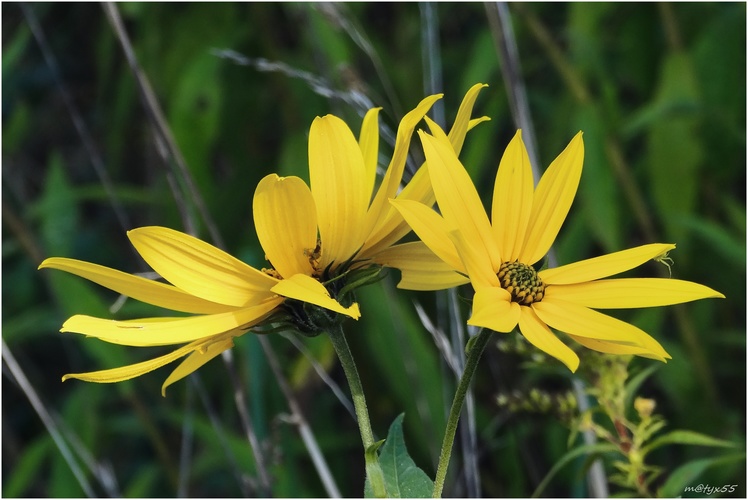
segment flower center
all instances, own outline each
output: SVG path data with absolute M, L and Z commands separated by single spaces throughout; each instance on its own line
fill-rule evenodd
M 512 301 L 524 305 L 529 305 L 535 302 L 541 301 L 544 295 L 545 286 L 539 277 L 536 271 L 530 266 L 516 261 L 502 263 L 497 274 L 501 286 L 511 294 Z

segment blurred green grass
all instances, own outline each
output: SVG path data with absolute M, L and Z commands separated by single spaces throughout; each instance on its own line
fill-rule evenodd
M 674 357 L 642 388 L 674 427 L 745 443 L 746 39 L 745 4 L 510 4 L 542 165 L 547 165 L 579 129 L 585 132 L 586 159 L 579 193 L 555 248 L 561 263 L 652 241 L 675 242 L 673 277 L 701 282 L 724 293 L 728 299 L 633 313 L 626 317 L 655 336 Z M 107 316 L 116 296 L 80 279 L 35 268 L 47 256 L 75 257 L 131 272 L 147 270 L 132 249 L 75 130 L 54 78 L 17 4 L 2 4 L 3 17 L 3 280 L 3 338 L 44 402 L 97 460 L 111 468 L 123 496 L 175 496 L 185 422 L 192 422 L 193 447 L 185 491 L 191 496 L 242 496 L 236 470 L 253 476 L 255 465 L 240 426 L 224 366 L 217 360 L 200 370 L 200 379 L 222 425 L 224 447 L 191 384 L 183 381 L 160 398 L 163 371 L 111 386 L 59 381 L 62 374 L 120 366 L 155 354 L 56 333 L 65 318 L 77 312 Z M 383 110 L 383 120 L 390 128 L 424 96 L 422 4 L 337 4 L 331 12 L 313 4 L 190 4 L 118 3 L 144 72 L 151 81 L 176 140 L 228 250 L 247 262 L 261 266 L 263 256 L 252 226 L 251 201 L 256 183 L 269 172 L 307 179 L 306 134 L 314 116 L 335 112 L 357 131 L 361 117 L 348 104 L 316 94 L 305 82 L 276 72 L 261 72 L 215 56 L 212 49 L 231 49 L 250 58 L 264 58 L 324 77 L 333 89 L 359 89 Z M 28 4 L 39 20 L 66 86 L 94 140 L 132 227 L 154 224 L 184 229 L 145 110 L 115 35 L 98 4 Z M 418 464 L 432 477 L 454 381 L 410 303 L 417 299 L 433 317 L 444 318 L 443 301 L 434 295 L 395 291 L 396 271 L 389 280 L 361 293 L 362 320 L 345 325 L 361 370 L 376 433 L 383 437 L 392 419 L 404 409 L 407 446 Z M 565 449 L 567 432 L 549 416 L 517 417 L 498 410 L 496 393 L 535 385 L 564 390 L 570 379 L 561 369 L 542 373 L 522 369 L 522 360 L 490 347 L 477 373 L 475 392 L 483 496 L 528 496 Z M 433 4 L 437 16 L 445 111 L 449 123 L 470 84 L 486 82 L 475 112 L 492 117 L 469 134 L 462 158 L 478 186 L 491 187 L 500 156 L 515 129 L 483 4 Z M 326 495 L 294 427 L 281 418 L 288 410 L 256 340 L 244 335 L 233 349 L 258 437 L 263 441 L 274 479 L 273 495 L 289 497 Z M 79 496 L 84 493 L 21 391 L 8 375 L 3 380 L 3 496 Z M 299 353 L 284 338 L 271 338 L 344 496 L 359 496 L 364 485 L 356 424 Z M 547 495 L 585 495 L 582 462 L 555 479 Z M 699 480 L 712 485 L 738 483 L 745 496 L 745 470 L 739 464 L 709 469 Z M 657 455 L 658 464 L 669 470 L 706 453 L 699 448 L 677 448 Z M 344 385 L 327 340 L 304 340 L 323 366 Z M 380 63 L 375 63 L 351 36 L 342 20 L 367 37 Z M 152 314 L 153 310 L 129 300 L 116 318 Z M 653 262 L 640 272 L 667 276 L 667 269 Z M 458 475 L 449 494 L 465 494 Z

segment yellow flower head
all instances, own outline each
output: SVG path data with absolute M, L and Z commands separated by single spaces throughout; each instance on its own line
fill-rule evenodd
M 378 153 L 378 108 L 367 112 L 358 144 L 343 121 L 333 115 L 315 119 L 310 130 L 309 149 L 311 191 L 300 178 L 269 175 L 258 184 L 253 202 L 254 219 L 259 239 L 273 270 L 259 270 L 192 236 L 162 227 L 143 227 L 128 232 L 128 238 L 143 258 L 169 284 L 154 281 L 87 262 L 64 258 L 47 258 L 38 268 L 52 268 L 75 274 L 136 300 L 194 316 L 165 318 L 161 317 L 119 321 L 76 315 L 66 321 L 60 331 L 78 333 L 113 343 L 137 347 L 187 344 L 168 354 L 148 361 L 109 370 L 65 375 L 63 381 L 70 378 L 103 383 L 131 379 L 187 356 L 165 381 L 161 390 L 191 373 L 233 345 L 233 338 L 291 308 L 290 304 L 302 304 L 302 313 L 312 309 L 328 311 L 336 322 L 339 315 L 360 318 L 359 305 L 349 300 L 345 306 L 335 299 L 347 290 L 344 273 L 361 262 L 378 263 L 380 253 L 411 230 L 396 211 L 386 202 L 398 192 L 414 127 L 441 95 L 428 97 L 404 118 L 398 129 L 393 159 L 373 199 Z M 474 86 L 465 97 L 450 135 L 458 151 L 468 130 L 484 119 L 470 120 L 470 114 L 481 85 Z M 433 191 L 423 170 L 400 196 L 433 203 Z
M 524 337 L 538 348 L 563 362 L 573 372 L 580 364 L 577 355 L 550 330 L 549 326 L 564 333 L 583 346 L 603 353 L 640 355 L 664 361 L 670 357 L 658 342 L 637 327 L 594 310 L 662 306 L 724 295 L 702 285 L 682 280 L 646 278 L 602 279 L 629 270 L 674 248 L 672 244 L 650 244 L 550 269 L 538 270 L 534 267 L 549 251 L 570 208 L 581 176 L 584 152 L 581 132 L 575 136 L 567 147 L 550 165 L 535 189 L 528 156 L 519 130 L 508 146 L 500 162 L 495 183 L 490 221 L 468 174 L 436 124 L 429 122 L 433 135 L 421 133 L 429 174 L 442 217 L 423 204 L 405 200 L 392 200 L 394 205 L 429 249 L 453 269 L 469 279 L 475 291 L 472 316 L 467 323 L 501 332 L 511 332 L 517 325 Z M 393 259 L 391 264 L 404 272 L 400 287 L 418 289 L 440 289 L 448 286 L 440 277 L 424 278 L 422 270 L 407 259 Z
M 303 275 L 324 283 L 332 297 L 342 300 L 337 291 L 347 289 L 349 271 L 383 263 L 393 244 L 411 230 L 399 214 L 386 202 L 392 197 L 433 203 L 433 192 L 425 170 L 419 171 L 405 189 L 398 193 L 402 178 L 412 135 L 416 126 L 441 95 L 435 95 L 426 98 L 400 121 L 392 159 L 379 186 L 375 191 L 379 138 L 378 109 L 371 109 L 364 118 L 358 142 L 345 122 L 332 115 L 316 118 L 309 129 L 309 159 L 310 187 L 299 177 L 281 177 L 272 173 L 261 180 L 255 192 L 253 210 L 258 237 L 275 272 L 282 276 Z M 450 139 L 459 153 L 467 131 L 484 119 L 469 120 L 478 91 L 485 85 L 479 84 L 468 90 L 450 133 Z M 312 332 L 324 325 L 318 325 L 303 312 L 296 312 L 296 322 Z M 303 297 L 295 297 L 307 302 Z

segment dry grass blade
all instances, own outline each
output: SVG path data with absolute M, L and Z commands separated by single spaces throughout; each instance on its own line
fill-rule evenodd
M 2 345 L 2 358 L 5 362 L 10 372 L 42 421 L 45 427 L 52 438 L 84 493 L 89 497 L 95 497 L 96 495 L 91 485 L 76 461 L 70 448 L 63 438 L 57 425 L 29 381 L 7 345 L 3 338 Z
M 90 159 L 92 165 L 106 193 L 119 224 L 124 232 L 132 228 L 129 218 L 116 193 L 103 161 L 99 153 L 80 113 L 74 103 L 61 77 L 59 67 L 49 46 L 45 35 L 31 7 L 25 3 L 19 3 L 20 7 L 27 22 L 37 42 L 54 81 L 59 90 L 66 108 L 70 116 L 76 131 Z
M 320 449 L 316 439 L 303 415 L 294 395 L 285 379 L 276 356 L 270 345 L 269 341 L 263 336 L 258 336 L 260 342 L 266 355 L 269 364 L 273 372 L 276 381 L 284 394 L 292 414 L 291 420 L 297 425 L 300 435 L 303 441 L 318 474 L 329 497 L 334 498 L 340 498 L 341 494 L 334 479 L 327 463 Z
M 104 10 L 121 45 L 138 87 L 144 107 L 156 133 L 156 144 L 164 146 L 169 157 L 178 168 L 178 172 L 188 191 L 190 200 L 194 204 L 205 224 L 215 244 L 219 247 L 224 246 L 217 227 L 211 217 L 188 169 L 185 161 L 169 127 L 156 97 L 149 82 L 138 61 L 116 5 L 110 2 L 104 4 Z M 185 221 L 190 233 L 195 235 L 195 228 L 189 226 L 192 221 L 188 217 Z M 178 202 L 184 198 L 176 196 Z

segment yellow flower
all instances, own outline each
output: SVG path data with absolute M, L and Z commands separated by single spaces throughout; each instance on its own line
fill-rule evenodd
M 346 124 L 335 115 L 315 118 L 309 133 L 309 168 L 311 189 L 298 177 L 280 177 L 272 173 L 261 180 L 256 190 L 253 209 L 257 234 L 269 260 L 280 274 L 299 273 L 327 282 L 349 270 L 384 263 L 392 256 L 391 246 L 409 232 L 410 228 L 387 201 L 393 197 L 433 204 L 434 196 L 425 168 L 421 168 L 403 190 L 398 195 L 411 138 L 416 126 L 441 95 L 435 95 L 426 98 L 403 118 L 399 126 L 393 155 L 379 188 L 375 191 L 379 136 L 378 108 L 370 110 L 364 118 L 358 142 Z M 470 89 L 464 98 L 449 136 L 451 145 L 458 155 L 468 130 L 486 118 L 469 119 L 479 91 L 486 85 L 478 84 Z M 421 248 L 430 265 L 439 269 L 441 273 L 459 281 L 463 278 L 439 261 L 420 241 L 407 246 Z
M 640 355 L 664 361 L 670 357 L 657 341 L 635 326 L 594 310 L 661 306 L 708 298 L 725 297 L 720 293 L 697 283 L 673 279 L 641 278 L 602 279 L 630 270 L 674 248 L 673 244 L 650 244 L 538 272 L 534 267 L 549 251 L 570 208 L 581 176 L 584 150 L 581 132 L 575 136 L 567 147 L 548 168 L 535 189 L 529 159 L 519 131 L 508 146 L 500 162 L 495 183 L 490 222 L 468 174 L 436 125 L 429 121 L 433 135 L 421 133 L 430 177 L 442 217 L 424 205 L 410 201 L 392 201 L 422 241 L 451 268 L 468 277 L 475 291 L 472 315 L 467 323 L 501 332 L 510 332 L 518 325 L 524 337 L 538 348 L 563 362 L 570 370 L 575 371 L 579 363 L 577 355 L 550 330 L 549 326 L 564 333 L 583 346 L 603 353 Z M 393 262 L 394 267 L 401 267 L 406 286 L 409 273 L 413 273 L 409 262 Z M 432 289 L 443 287 L 439 280 L 433 280 Z
M 358 303 L 343 306 L 336 298 L 346 292 L 346 273 L 352 268 L 378 262 L 379 255 L 411 230 L 399 214 L 387 202 L 399 190 L 413 129 L 441 94 L 426 98 L 400 122 L 392 160 L 373 200 L 378 154 L 378 109 L 370 110 L 364 119 L 358 144 L 343 121 L 333 115 L 315 119 L 310 130 L 309 149 L 311 191 L 300 178 L 268 175 L 258 184 L 253 201 L 253 213 L 259 240 L 273 269 L 261 271 L 198 239 L 164 227 L 144 227 L 127 232 L 129 239 L 146 262 L 170 284 L 157 282 L 91 263 L 65 258 L 47 258 L 38 268 L 52 268 L 75 274 L 136 300 L 195 316 L 115 321 L 76 314 L 65 322 L 61 331 L 78 333 L 113 343 L 135 347 L 187 344 L 164 356 L 120 368 L 63 376 L 93 382 L 120 382 L 146 373 L 188 355 L 163 383 L 162 394 L 169 385 L 191 373 L 233 345 L 233 339 L 277 313 L 290 311 L 299 315 L 328 310 L 332 315 L 319 314 L 315 317 L 339 322 L 339 315 L 360 318 Z M 482 85 L 475 85 L 466 95 L 449 136 L 458 153 L 468 130 L 484 119 L 469 120 L 473 105 Z M 423 168 L 400 195 L 404 199 L 433 203 L 433 191 Z M 305 325 L 315 331 L 320 324 Z M 309 318 L 294 318 L 309 323 Z
M 189 355 L 164 382 L 162 389 L 191 373 L 233 345 L 233 338 L 245 334 L 247 330 L 272 314 L 286 298 L 301 300 L 358 318 L 358 307 L 345 308 L 333 300 L 319 282 L 303 275 L 289 275 L 287 280 L 258 270 L 207 243 L 181 232 L 161 227 L 143 227 L 128 232 L 129 239 L 146 262 L 170 284 L 161 283 L 95 264 L 66 258 L 48 258 L 38 267 L 62 270 L 82 277 L 122 294 L 140 301 L 175 311 L 193 314 L 187 317 L 162 317 L 117 321 L 76 314 L 64 323 L 61 331 L 79 333 L 112 343 L 138 347 L 187 344 L 166 355 L 147 361 L 119 368 L 86 373 L 64 375 L 63 381 L 72 378 L 99 383 L 123 381 L 146 373 Z

